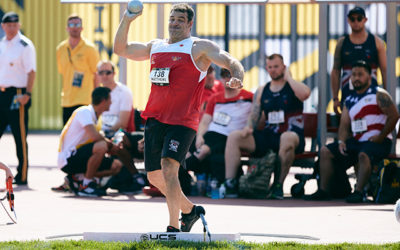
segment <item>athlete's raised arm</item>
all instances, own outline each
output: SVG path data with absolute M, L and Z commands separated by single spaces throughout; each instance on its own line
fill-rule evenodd
M 147 43 L 135 42 L 127 42 L 128 36 L 129 28 L 132 21 L 133 21 L 143 13 L 141 11 L 137 14 L 130 14 L 126 11 L 122 18 L 115 36 L 113 49 L 114 53 L 120 56 L 134 60 L 138 60 L 139 61 L 149 59 L 151 49 L 152 41 Z

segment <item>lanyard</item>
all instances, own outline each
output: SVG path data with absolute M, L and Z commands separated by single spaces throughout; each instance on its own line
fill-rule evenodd
M 69 60 L 72 65 L 74 65 L 71 57 L 71 52 L 69 47 L 67 47 L 68 54 Z

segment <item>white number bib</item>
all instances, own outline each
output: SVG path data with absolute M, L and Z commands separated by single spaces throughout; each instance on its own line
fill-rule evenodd
M 366 131 L 367 131 L 367 123 L 365 119 L 361 119 L 353 121 L 352 120 L 351 126 L 352 132 L 355 133 L 360 133 Z
M 268 113 L 268 123 L 273 124 L 285 123 L 284 122 L 284 111 L 282 110 L 278 111 L 273 111 Z
M 153 68 L 150 73 L 150 80 L 153 84 L 161 86 L 168 86 L 169 84 L 169 78 L 170 68 Z
M 213 115 L 213 122 L 215 122 L 215 123 L 223 126 L 227 126 L 231 120 L 231 118 L 228 114 L 220 112 L 215 112 Z

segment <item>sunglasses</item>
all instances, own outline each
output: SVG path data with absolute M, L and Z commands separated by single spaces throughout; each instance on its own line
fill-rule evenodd
M 365 18 L 363 16 L 359 16 L 356 18 L 352 16 L 348 18 L 350 19 L 349 20 L 352 22 L 355 22 L 357 20 L 359 22 L 360 22 Z
M 104 71 L 99 71 L 99 75 L 110 75 L 114 72 L 113 71 L 109 70 L 102 70 Z
M 78 28 L 82 27 L 82 24 L 80 23 L 69 23 L 66 25 L 70 28 L 75 28 L 73 27 Z

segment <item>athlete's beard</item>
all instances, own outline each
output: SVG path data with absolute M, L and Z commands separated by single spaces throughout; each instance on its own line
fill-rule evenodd
M 359 81 L 355 81 L 357 82 L 353 82 L 353 86 L 355 91 L 363 90 L 368 84 L 368 82 L 363 83 L 361 84 L 355 85 L 355 83 L 362 83 Z
M 276 76 L 278 77 L 270 77 L 275 81 L 281 80 L 284 76 L 284 73 L 281 73 L 283 74 Z

